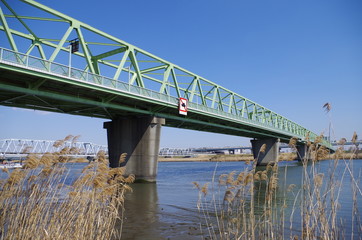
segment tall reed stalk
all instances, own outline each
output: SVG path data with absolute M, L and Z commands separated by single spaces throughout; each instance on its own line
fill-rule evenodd
M 351 216 L 352 227 L 351 239 L 357 238 L 356 233 L 362 234 L 362 226 L 360 214 L 357 205 L 362 196 L 361 187 L 361 171 L 357 179 L 353 167 L 353 159 L 338 159 L 341 149 L 337 150 L 334 160 L 330 160 L 330 166 L 327 173 L 322 173 L 319 168 L 318 161 L 329 155 L 327 149 L 320 145 L 323 136 L 321 136 L 312 143 L 308 141 L 308 152 L 305 159 L 301 164 L 301 181 L 299 189 L 295 184 L 286 184 L 288 167 L 283 167 L 284 173 L 280 170 L 278 162 L 273 165 L 269 165 L 264 169 L 256 166 L 256 160 L 247 168 L 241 172 L 234 171 L 220 176 L 217 189 L 206 190 L 206 184 L 202 188 L 198 183 L 194 183 L 200 192 L 197 206 L 203 217 L 202 226 L 204 235 L 211 239 L 305 239 L 309 240 L 316 239 L 345 239 L 346 235 L 344 227 L 338 213 L 340 206 L 339 200 L 342 189 L 341 183 L 348 177 L 351 181 L 353 205 Z M 296 141 L 291 138 L 290 147 L 295 148 Z M 342 174 L 337 172 L 343 169 Z
M 103 239 L 120 238 L 122 230 L 115 230 L 114 226 L 117 221 L 122 222 L 124 194 L 131 188 L 127 185 L 134 180 L 134 176 L 124 177 L 124 168 L 110 168 L 104 152 L 99 152 L 95 161 L 87 165 L 77 179 L 73 181 L 69 180 L 75 176 L 70 176 L 69 164 L 66 164 L 68 154 L 76 149 L 64 148 L 58 153 L 47 153 L 41 156 L 29 154 L 22 169 L 16 169 L 11 172 L 4 170 L 8 175 L 7 179 L 2 180 L 0 186 L 0 239 Z M 58 147 L 62 145 L 63 140 L 57 142 Z M 124 154 L 119 160 L 124 161 Z

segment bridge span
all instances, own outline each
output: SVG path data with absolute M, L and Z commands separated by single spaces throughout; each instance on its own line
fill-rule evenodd
M 68 140 L 42 140 L 20 139 L 0 139 L 0 160 L 16 158 L 17 159 L 26 157 L 29 153 L 40 154 L 60 152 L 67 147 L 69 153 L 65 154 L 77 158 L 82 157 L 89 158 L 87 157 L 95 158 L 98 152 L 103 151 L 108 156 L 108 146 L 96 144 L 89 142 L 79 142 L 75 140 L 70 141 Z M 246 149 L 249 153 L 252 149 L 251 146 L 230 146 L 226 147 L 205 147 L 183 148 L 161 148 L 158 155 L 161 157 L 184 156 L 192 156 L 200 154 L 242 154 Z M 360 150 L 358 146 L 362 144 L 362 139 L 354 142 L 348 141 L 342 144 L 335 142 L 331 142 L 335 150 L 338 147 L 347 147 L 355 146 L 357 151 Z M 291 147 L 285 143 L 281 143 L 278 149 L 290 149 Z M 71 151 L 71 149 L 75 149 L 75 151 Z
M 305 141 L 315 141 L 317 134 L 257 103 L 213 82 L 124 41 L 32 0 L 1 0 L 0 8 L 0 105 L 103 118 L 112 120 L 104 123 L 104 128 L 107 129 L 109 154 L 111 167 L 119 166 L 118 158 L 123 151 L 129 154 L 126 160 L 127 171 L 145 180 L 155 181 L 157 173 L 157 160 L 161 126 L 166 126 L 234 135 L 253 138 L 252 143 L 253 151 L 258 160 L 258 164 L 262 165 L 275 160 L 278 154 L 279 142 L 288 142 L 290 138 L 296 138 L 301 155 L 305 156 Z M 30 9 L 33 15 L 19 15 L 19 10 Z M 258 154 L 260 148 L 264 144 L 268 145 L 264 154 Z M 323 140 L 321 144 L 331 149 L 331 144 Z M 56 33 L 45 29 L 57 29 Z
M 94 158 L 98 152 L 103 151 L 108 154 L 107 146 L 103 145 L 95 144 L 88 142 L 69 141 L 63 140 L 42 140 L 20 139 L 0 139 L 0 159 L 8 159 L 15 158 L 17 159 L 26 157 L 29 153 L 40 154 L 60 152 L 67 147 L 68 153 L 65 154 L 74 157 L 83 157 L 87 158 L 90 157 Z M 71 150 L 74 149 L 74 151 Z

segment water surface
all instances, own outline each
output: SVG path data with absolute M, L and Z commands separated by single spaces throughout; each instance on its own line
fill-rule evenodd
M 201 185 L 210 182 L 210 193 L 213 186 L 214 186 L 216 196 L 222 199 L 222 191 L 219 196 L 217 181 L 220 175 L 234 171 L 239 172 L 251 167 L 243 162 L 159 162 L 157 183 L 142 183 L 132 184 L 133 192 L 126 195 L 124 221 L 122 235 L 122 239 L 146 240 L 173 239 L 182 239 L 186 240 L 203 239 L 208 235 L 205 229 L 204 219 L 197 209 L 197 205 L 199 193 L 192 183 L 197 182 Z M 303 187 L 302 178 L 303 166 L 297 162 L 280 162 L 279 167 L 279 181 L 275 199 L 285 200 L 287 207 L 285 211 L 286 217 L 290 215 L 294 204 L 300 206 L 299 202 L 294 200 L 294 195 Z M 335 173 L 341 187 L 338 187 L 340 209 L 338 210 L 339 224 L 343 228 L 345 239 L 351 239 L 352 225 L 351 217 L 353 202 L 351 188 L 352 179 L 346 166 L 346 162 L 339 160 Z M 82 163 L 67 164 L 69 170 L 64 183 L 71 185 L 86 164 Z M 266 186 L 262 182 L 255 185 L 257 202 L 255 208 L 256 215 L 261 208 L 262 210 Z M 324 173 L 325 182 L 328 178 L 330 169 L 333 165 L 333 161 L 327 161 L 316 162 L 315 169 L 320 173 Z M 353 166 L 349 165 L 360 188 L 361 184 L 362 159 L 351 161 Z M 298 207 L 292 218 L 294 233 L 300 235 L 299 229 L 301 225 L 300 211 Z M 357 203 L 359 211 L 362 212 L 362 196 L 357 192 Z M 354 228 L 354 239 L 361 239 L 362 234 Z M 294 191 L 287 194 L 285 190 L 291 184 L 295 185 Z M 285 218 L 286 227 L 289 228 L 289 217 Z M 285 239 L 289 239 L 288 229 L 285 229 Z M 8 175 L 2 172 L 0 178 L 4 178 Z M 261 167 L 256 170 L 266 169 Z M 200 228 L 204 230 L 202 234 Z
M 216 178 L 216 183 L 221 174 L 233 171 L 242 171 L 248 166 L 243 162 L 160 162 L 158 168 L 157 184 L 132 184 L 133 193 L 127 195 L 125 206 L 126 210 L 122 236 L 122 239 L 203 239 L 207 234 L 202 235 L 200 231 L 200 225 L 203 221 L 203 216 L 197 211 L 198 192 L 191 183 L 195 181 L 201 184 L 212 181 L 214 175 Z M 351 227 L 352 198 L 351 191 L 351 179 L 345 170 L 345 165 L 341 160 L 337 167 L 336 174 L 341 181 L 339 202 L 341 206 L 338 213 L 345 233 L 346 239 L 350 239 Z M 303 167 L 297 162 L 281 162 L 279 165 L 279 185 L 276 194 L 276 198 L 284 198 L 285 189 L 291 184 L 295 184 L 294 194 L 302 187 L 302 175 Z M 322 161 L 316 164 L 316 169 L 327 176 L 333 161 Z M 357 178 L 362 168 L 362 160 L 353 160 L 354 175 L 361 187 L 361 178 Z M 293 195 L 288 195 L 286 201 L 288 207 L 285 211 L 287 215 L 290 214 L 294 201 Z M 295 213 L 293 220 L 293 226 L 300 229 L 300 220 L 299 213 Z M 262 185 L 259 185 L 260 192 L 256 195 L 262 200 L 265 190 Z M 358 203 L 359 210 L 362 211 L 362 203 L 361 196 L 359 196 Z M 359 239 L 357 230 L 355 233 L 355 239 Z M 287 232 L 286 232 L 286 239 L 290 238 Z M 289 217 L 285 220 L 289 224 Z M 297 229 L 294 233 L 298 233 Z

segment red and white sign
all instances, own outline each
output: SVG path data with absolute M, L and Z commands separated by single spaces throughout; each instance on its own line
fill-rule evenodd
M 188 100 L 184 98 L 179 98 L 179 114 L 183 115 L 187 115 L 187 106 Z

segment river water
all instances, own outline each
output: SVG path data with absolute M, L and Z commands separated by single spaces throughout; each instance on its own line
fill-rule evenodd
M 133 193 L 127 195 L 125 206 L 125 218 L 123 228 L 122 239 L 197 239 L 205 239 L 206 234 L 202 235 L 200 232 L 200 224 L 205 221 L 197 209 L 198 191 L 191 182 L 198 181 L 201 185 L 207 182 L 212 182 L 214 174 L 216 181 L 221 174 L 233 171 L 242 171 L 248 166 L 243 162 L 160 162 L 158 168 L 157 184 L 144 184 L 138 183 L 132 185 Z M 338 211 L 338 217 L 343 228 L 344 235 L 347 239 L 351 239 L 352 223 L 351 213 L 353 204 L 351 190 L 351 179 L 350 175 L 346 170 L 346 162 L 339 161 L 336 172 L 336 177 L 341 183 L 339 200 L 340 208 Z M 277 198 L 284 198 L 285 188 L 291 184 L 295 184 L 294 192 L 301 188 L 303 167 L 297 162 L 281 162 L 279 165 L 279 184 L 277 192 Z M 315 168 L 318 172 L 328 176 L 328 172 L 331 168 L 333 161 L 327 160 L 316 163 Z M 353 174 L 361 189 L 361 180 L 360 176 L 362 167 L 362 159 L 353 161 Z M 290 213 L 294 200 L 293 195 L 288 195 L 286 214 Z M 362 196 L 357 193 L 357 203 L 359 211 L 362 212 Z M 293 226 L 298 226 L 300 230 L 300 218 L 297 213 L 294 217 L 293 222 Z M 355 225 L 353 239 L 361 239 L 361 235 L 359 235 Z M 300 232 L 295 231 L 300 237 Z M 259 196 L 263 197 L 262 191 Z M 288 239 L 289 235 L 284 238 Z
M 194 186 L 193 182 L 197 182 L 201 185 L 209 181 L 211 187 L 215 175 L 215 190 L 220 175 L 235 171 L 240 172 L 251 167 L 243 162 L 160 162 L 158 166 L 157 183 L 138 183 L 132 184 L 133 192 L 126 194 L 124 222 L 122 230 L 122 240 L 145 240 L 180 239 L 184 240 L 203 239 L 208 235 L 205 231 L 204 217 L 199 212 L 197 206 L 199 192 Z M 353 208 L 352 189 L 351 191 L 352 179 L 346 164 L 353 172 L 354 180 L 360 188 L 357 192 L 357 204 L 359 212 L 362 213 L 362 197 L 360 193 L 361 189 L 362 159 L 350 161 L 339 160 L 335 173 L 336 183 L 339 194 L 338 222 L 342 227 L 345 239 L 351 239 L 353 225 L 353 239 L 362 239 L 362 233 L 357 230 L 356 218 L 353 223 L 351 215 Z M 295 160 L 291 162 L 280 162 L 278 174 L 279 181 L 276 196 L 278 200 L 285 198 L 286 207 L 286 227 L 289 228 L 289 217 L 294 203 L 297 207 L 301 202 L 294 202 L 295 195 L 303 186 L 302 180 L 303 166 Z M 335 161 L 326 160 L 315 163 L 315 168 L 318 173 L 323 173 L 327 182 L 329 172 Z M 86 164 L 82 163 L 69 164 L 70 172 L 66 184 L 71 184 Z M 301 222 L 298 207 L 293 216 L 293 233 L 300 236 Z M 255 195 L 261 205 L 265 196 L 265 185 L 255 186 L 256 191 Z M 286 195 L 286 188 L 291 184 L 295 185 L 294 191 Z M 215 196 L 222 199 L 223 195 L 215 191 Z M 262 207 L 255 203 L 255 212 Z M 284 237 L 289 240 L 288 228 Z M 6 174 L 0 172 L 0 178 L 4 178 Z M 204 234 L 201 234 L 200 228 L 204 230 Z M 208 194 L 213 195 L 211 188 Z M 258 168 L 257 170 L 263 170 L 266 168 Z M 307 167 L 311 169 L 311 164 Z M 214 209 L 209 209 L 211 213 Z

